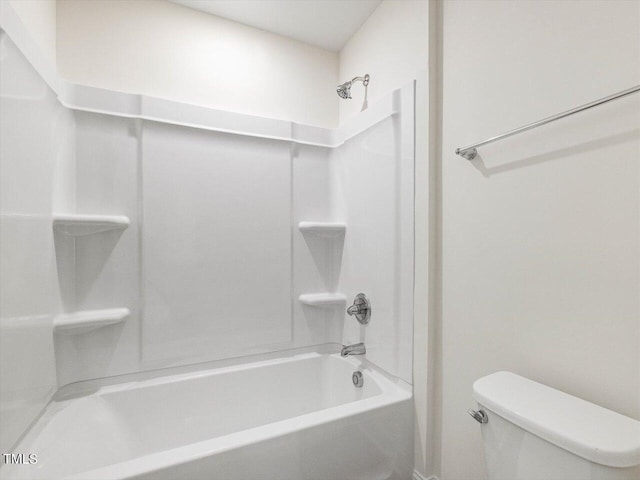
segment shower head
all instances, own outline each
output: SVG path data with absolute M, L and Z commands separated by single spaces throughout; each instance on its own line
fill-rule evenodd
M 351 97 L 350 91 L 352 83 L 353 82 L 349 81 L 342 84 L 337 87 L 337 94 L 343 99 L 350 99 Z
M 367 73 L 364 77 L 356 77 L 351 80 L 346 82 L 342 84 L 337 87 L 337 94 L 343 99 L 352 99 L 350 91 L 352 84 L 357 81 L 361 81 L 366 88 L 369 82 L 370 77 Z

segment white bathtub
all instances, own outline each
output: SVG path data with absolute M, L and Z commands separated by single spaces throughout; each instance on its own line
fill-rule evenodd
M 293 356 L 200 371 L 143 378 L 125 377 L 126 382 L 108 385 L 98 382 L 84 382 L 62 389 L 15 449 L 13 453 L 37 454 L 38 462 L 34 465 L 6 465 L 0 470 L 2 479 L 68 479 L 81 480 L 104 479 L 193 480 L 407 480 L 411 479 L 413 446 L 411 391 L 409 386 L 362 365 L 360 358 L 342 358 L 337 354 L 307 353 Z M 358 369 L 364 372 L 364 387 L 356 388 L 352 382 L 352 372 Z

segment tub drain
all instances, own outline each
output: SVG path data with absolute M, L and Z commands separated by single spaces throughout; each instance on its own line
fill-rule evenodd
M 359 388 L 363 387 L 364 380 L 362 372 L 358 371 L 355 371 L 352 375 L 352 381 L 354 385 L 355 386 Z

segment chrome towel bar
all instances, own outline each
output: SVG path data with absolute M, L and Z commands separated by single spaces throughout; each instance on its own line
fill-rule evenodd
M 630 88 L 575 108 L 566 111 L 543 119 L 520 127 L 490 138 L 486 140 L 461 148 L 457 148 L 455 153 L 463 157 L 468 160 L 473 160 L 477 154 L 477 148 L 484 145 L 527 131 L 552 122 L 569 116 L 606 103 L 640 91 L 640 84 Z

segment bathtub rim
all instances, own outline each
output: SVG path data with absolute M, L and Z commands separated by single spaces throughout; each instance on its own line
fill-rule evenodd
M 342 347 L 340 343 L 325 343 L 316 345 L 294 348 L 277 351 L 230 358 L 184 365 L 169 365 L 165 367 L 143 371 L 79 381 L 60 386 L 43 409 L 42 414 L 52 403 L 86 396 L 108 386 L 159 379 L 165 377 L 173 377 L 207 371 L 241 366 L 249 364 L 281 360 L 287 358 L 292 358 L 312 353 L 325 354 L 329 355 L 339 353 Z M 345 359 L 354 362 L 354 367 L 360 365 L 364 368 L 377 372 L 391 382 L 412 391 L 412 385 L 400 378 L 391 374 L 366 358 L 367 357 L 345 357 Z M 26 430 L 29 431 L 33 425 Z M 39 416 L 34 423 L 41 417 Z

